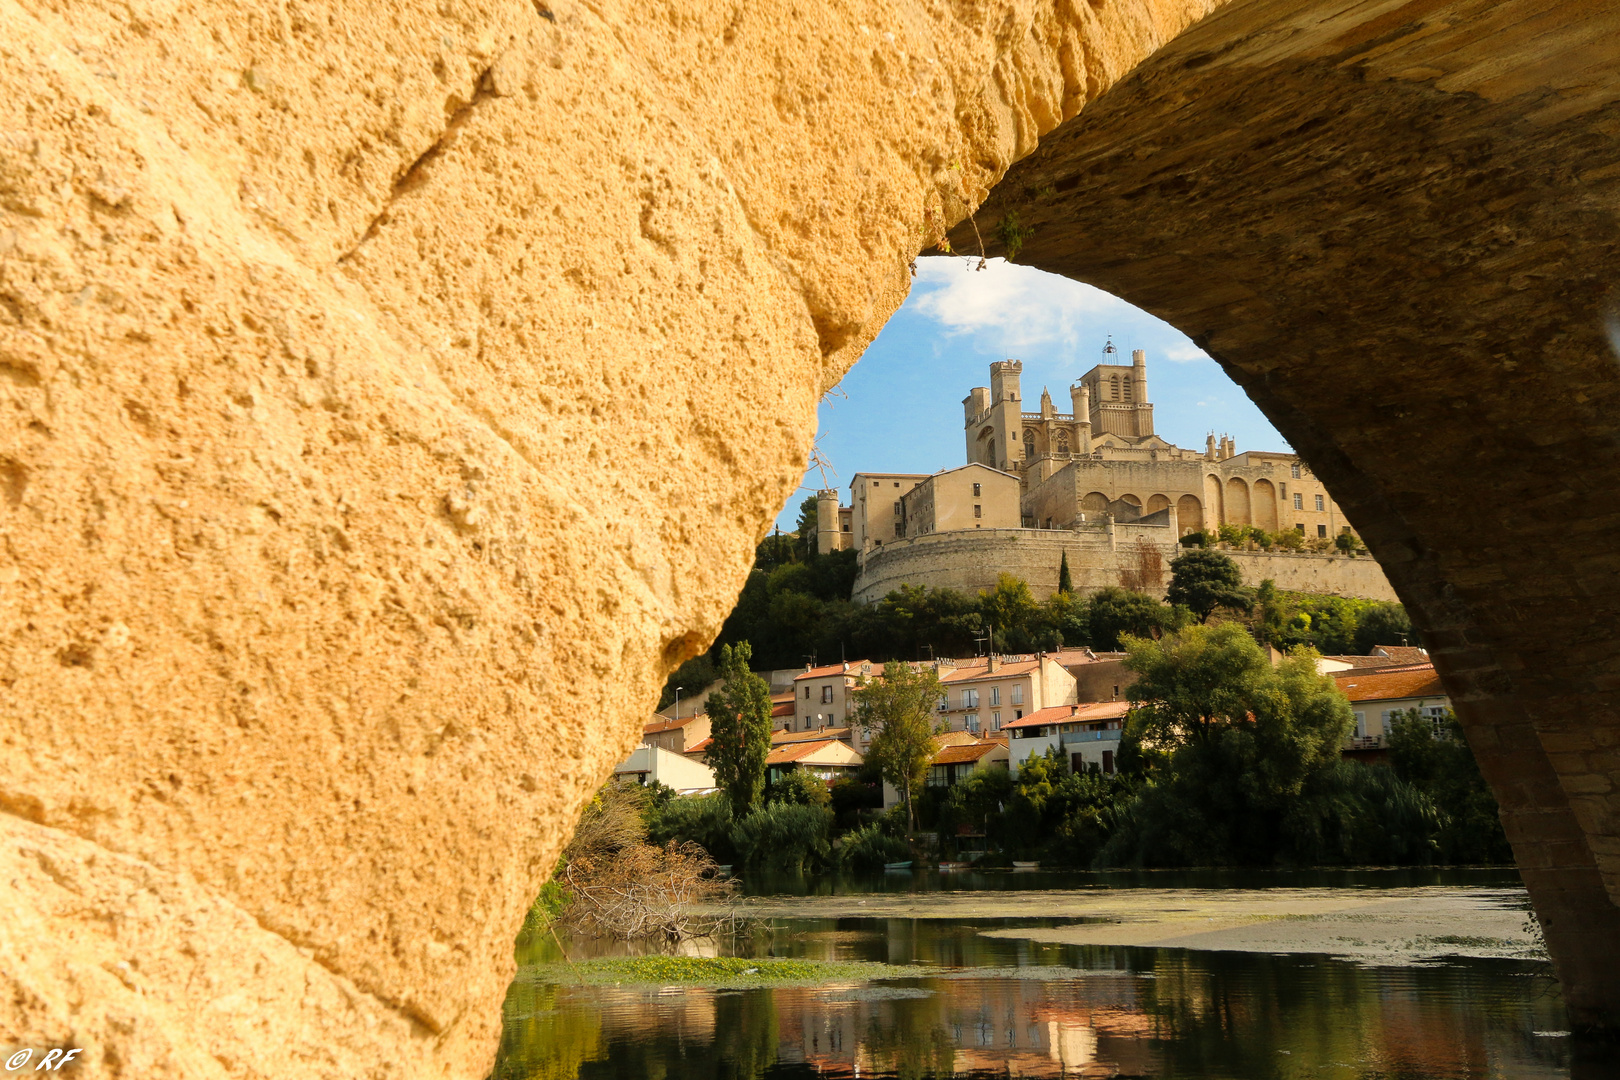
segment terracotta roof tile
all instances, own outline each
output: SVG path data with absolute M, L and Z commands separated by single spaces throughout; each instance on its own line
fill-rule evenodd
M 1432 664 L 1425 663 L 1392 668 L 1353 670 L 1333 673 L 1336 683 L 1350 701 L 1355 702 L 1427 697 L 1443 697 L 1446 693 Z
M 678 720 L 670 718 L 660 717 L 644 725 L 643 735 L 653 734 L 685 727 L 700 718 L 706 718 L 706 713 L 699 713 Z
M 826 741 L 832 739 L 843 741 L 850 735 L 851 729 L 847 727 L 839 728 L 828 728 L 824 727 L 813 730 L 795 731 L 772 731 L 772 745 L 810 741 Z
M 971 744 L 947 746 L 940 750 L 930 762 L 934 765 L 942 765 L 977 761 L 998 749 L 1006 749 L 1007 744 L 1000 740 L 985 740 Z
M 768 755 L 766 761 L 767 765 L 785 764 L 798 761 L 830 746 L 848 747 L 837 740 L 829 739 L 823 739 L 815 741 L 784 744 L 772 750 Z
M 1091 722 L 1123 718 L 1131 707 L 1129 701 L 1113 701 L 1107 702 L 1056 706 L 1039 710 L 1022 718 L 1003 725 L 1002 730 L 1032 728 L 1058 723 Z
M 858 677 L 862 674 L 862 665 L 870 664 L 870 675 L 882 675 L 883 664 L 872 664 L 866 660 L 849 661 L 847 666 L 843 663 L 833 664 L 812 668 L 795 676 L 795 682 L 801 680 L 827 677 L 842 674 Z
M 711 737 L 703 740 L 686 749 L 685 753 L 690 754 L 702 753 L 707 751 L 713 743 L 713 738 Z

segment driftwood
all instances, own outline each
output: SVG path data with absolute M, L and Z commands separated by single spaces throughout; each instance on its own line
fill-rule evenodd
M 662 848 L 644 843 L 627 844 L 612 851 L 592 852 L 568 861 L 562 879 L 572 898 L 560 921 L 570 932 L 583 936 L 628 939 L 659 938 L 668 941 L 713 936 L 736 925 L 738 919 L 733 908 L 735 885 L 719 876 L 716 865 L 705 850 L 694 843 L 671 844 Z

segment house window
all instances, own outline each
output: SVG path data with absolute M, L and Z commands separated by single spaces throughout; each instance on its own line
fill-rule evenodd
M 1315 508 L 1319 513 L 1325 509 L 1324 495 L 1318 494 L 1314 496 Z
M 895 515 L 898 516 L 902 514 L 902 501 L 896 500 L 893 505 L 893 510 Z
M 930 766 L 925 784 L 929 787 L 944 787 L 949 786 L 947 776 L 947 766 Z
M 903 524 L 896 522 L 894 526 L 894 536 L 896 539 L 904 537 Z
M 827 724 L 831 727 L 835 727 L 837 723 L 836 718 L 836 712 L 829 712 L 827 715 Z
M 1302 534 L 1305 532 L 1305 527 L 1304 523 L 1296 523 L 1295 528 L 1296 531 Z
M 1361 711 L 1354 712 L 1355 728 L 1355 737 L 1359 738 L 1363 738 L 1367 737 L 1365 713 Z
M 942 694 L 938 703 L 938 712 L 946 712 L 948 708 L 948 695 Z
M 1023 710 L 1019 709 L 1015 711 L 1015 720 L 1022 719 L 1024 714 Z
M 990 705 L 995 706 L 1001 704 L 1001 688 L 998 686 L 993 686 L 990 690 Z
M 1114 761 L 1114 752 L 1111 750 L 1104 750 L 1101 755 L 1102 757 L 1102 772 L 1107 775 L 1111 775 L 1115 772 Z
M 900 483 L 895 481 L 893 486 L 896 488 L 900 488 Z
M 821 700 L 822 703 L 830 703 L 833 699 L 833 687 L 830 685 L 825 685 L 822 687 Z
M 1024 700 L 1023 684 L 1016 684 L 1011 687 L 1011 704 L 1016 705 L 1022 704 Z
M 1295 493 L 1293 497 L 1293 507 L 1297 510 L 1301 510 L 1304 508 L 1303 503 L 1303 495 L 1299 493 Z
M 999 731 L 1001 727 L 1001 712 L 992 712 L 992 731 Z
M 1298 463 L 1291 466 L 1291 477 L 1296 479 L 1301 478 L 1301 467 Z
M 1443 706 L 1435 706 L 1433 707 L 1425 707 L 1420 710 L 1423 716 L 1430 721 L 1435 738 L 1446 739 L 1451 736 L 1447 724 L 1449 710 Z
M 804 696 L 805 700 L 809 700 L 811 695 L 811 689 L 809 685 L 806 685 L 804 689 Z
M 973 508 L 975 518 L 982 518 L 982 506 L 979 504 L 975 504 Z
M 978 714 L 970 714 L 966 720 L 966 728 L 971 732 L 977 734 L 980 729 L 980 719 Z
M 974 483 L 972 486 L 972 493 L 974 497 L 981 497 L 981 483 Z
M 1318 538 L 1326 538 L 1327 534 L 1327 528 L 1325 524 L 1319 524 L 1317 527 L 1317 532 Z
M 979 704 L 979 691 L 976 689 L 967 689 L 963 691 L 963 708 L 976 708 Z

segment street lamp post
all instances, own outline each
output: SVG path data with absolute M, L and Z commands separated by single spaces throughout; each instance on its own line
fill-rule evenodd
M 678 722 L 680 718 L 679 713 L 680 694 L 684 687 L 677 686 L 676 690 L 675 709 L 674 719 Z

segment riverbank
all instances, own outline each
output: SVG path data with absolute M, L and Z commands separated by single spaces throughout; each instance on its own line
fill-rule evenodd
M 1398 889 L 1277 888 L 1218 891 L 1203 889 L 1109 889 L 975 893 L 871 893 L 842 896 L 755 897 L 743 902 L 744 915 L 765 919 L 825 919 L 848 918 L 983 920 L 1028 919 L 1031 925 L 984 929 L 981 935 L 1067 945 L 1123 946 L 1259 953 L 1324 955 L 1381 965 L 1410 964 L 1459 957 L 1545 960 L 1545 953 L 1528 917 L 1528 896 L 1522 888 L 1423 887 Z

